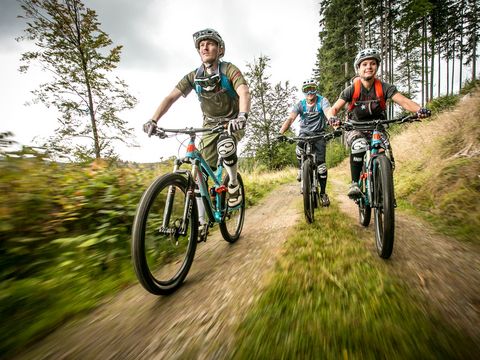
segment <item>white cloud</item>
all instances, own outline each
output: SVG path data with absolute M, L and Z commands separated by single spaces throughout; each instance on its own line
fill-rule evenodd
M 178 145 L 175 140 L 161 141 L 147 138 L 141 131 L 141 125 L 150 118 L 160 102 L 186 73 L 199 66 L 199 58 L 193 46 L 192 34 L 199 29 L 210 27 L 219 31 L 226 43 L 226 60 L 236 64 L 241 70 L 246 71 L 246 63 L 262 55 L 270 56 L 272 82 L 287 81 L 298 87 L 304 79 L 310 77 L 315 64 L 315 56 L 319 45 L 319 3 L 309 0 L 245 0 L 241 2 L 232 2 L 224 0 L 154 0 L 147 1 L 113 0 L 84 0 L 87 6 L 97 11 L 102 30 L 109 34 L 115 44 L 124 44 L 120 65 L 116 74 L 129 84 L 131 93 L 138 98 L 139 103 L 135 109 L 121 114 L 135 128 L 138 142 L 141 146 L 134 149 L 119 148 L 122 159 L 138 161 L 155 161 L 161 156 L 176 155 Z M 17 19 L 16 32 L 10 26 L 9 37 L 0 37 L 1 60 L 0 75 L 2 79 L 0 90 L 0 105 L 3 110 L 3 119 L 0 123 L 0 130 L 12 130 L 20 142 L 28 144 L 35 135 L 50 136 L 56 127 L 56 113 L 40 105 L 25 107 L 24 102 L 31 99 L 29 91 L 34 90 L 40 82 L 41 73 L 37 70 L 22 76 L 17 70 L 24 45 L 16 43 L 13 38 L 21 35 L 24 24 Z M 201 112 L 196 96 L 192 93 L 188 98 L 177 101 L 161 121 L 163 127 L 201 126 Z M 10 18 L 5 13 L 1 16 L 8 19 L 21 13 L 19 9 L 9 9 Z

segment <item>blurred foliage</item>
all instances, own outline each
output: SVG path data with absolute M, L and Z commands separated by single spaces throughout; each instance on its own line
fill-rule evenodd
M 23 154 L 10 154 L 0 159 L 0 314 L 2 321 L 0 340 L 0 353 L 41 333 L 81 310 L 92 306 L 108 289 L 121 286 L 133 278 L 130 266 L 130 236 L 132 220 L 142 192 L 155 175 L 165 170 L 165 166 L 144 166 L 97 161 L 88 165 L 64 164 L 47 161 L 41 156 L 27 157 Z
M 59 163 L 48 160 L 48 156 L 30 148 L 24 147 L 18 151 L 3 152 L 0 163 L 0 314 L 2 321 L 0 328 L 0 354 L 11 354 L 25 344 L 43 336 L 68 318 L 98 305 L 104 296 L 117 291 L 135 280 L 130 258 L 130 237 L 133 218 L 142 193 L 155 177 L 172 170 L 172 158 L 161 164 L 132 164 L 101 160 L 86 164 Z M 281 172 L 262 172 L 255 168 L 255 173 L 242 173 L 247 193 L 247 206 L 254 205 L 277 185 L 294 180 L 295 170 L 291 168 Z
M 446 110 L 450 109 L 456 106 L 460 98 L 459 95 L 446 95 L 448 96 L 444 96 L 433 99 L 432 101 L 427 104 L 427 107 L 431 110 L 434 115 Z

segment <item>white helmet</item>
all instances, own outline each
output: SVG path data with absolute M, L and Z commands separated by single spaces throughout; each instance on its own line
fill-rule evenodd
M 208 28 L 201 30 L 194 33 L 193 36 L 195 47 L 198 51 L 200 42 L 203 40 L 209 39 L 214 41 L 217 43 L 220 50 L 219 54 L 219 58 L 223 57 L 225 53 L 225 44 L 219 33 L 213 29 L 209 28 Z
M 315 80 L 313 79 L 308 79 L 304 81 L 302 85 L 302 92 L 306 94 L 313 94 L 317 92 L 317 85 Z M 308 90 L 309 89 L 311 90 Z
M 381 61 L 381 56 L 380 52 L 376 49 L 372 48 L 367 48 L 362 50 L 357 54 L 355 58 L 354 65 L 355 70 L 357 70 L 361 62 L 367 59 L 374 59 L 376 60 L 378 65 L 380 65 Z

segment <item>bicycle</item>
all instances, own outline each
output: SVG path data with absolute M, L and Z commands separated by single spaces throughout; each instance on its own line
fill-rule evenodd
M 290 143 L 298 143 L 302 144 L 301 159 L 301 188 L 303 197 L 304 213 L 307 223 L 314 223 L 314 208 L 319 208 L 320 202 L 320 188 L 317 165 L 316 164 L 316 155 L 314 151 L 312 151 L 313 143 L 319 139 L 323 138 L 327 142 L 342 134 L 342 130 L 335 130 L 333 132 L 315 135 L 299 137 L 290 137 L 284 136 L 278 139 L 281 141 L 286 141 Z
M 139 202 L 133 224 L 131 252 L 136 275 L 143 288 L 156 295 L 167 295 L 178 289 L 186 278 L 192 264 L 198 242 L 206 241 L 209 228 L 218 223 L 223 238 L 230 243 L 236 242 L 240 236 L 243 227 L 245 214 L 245 193 L 241 174 L 237 174 L 242 200 L 240 204 L 232 208 L 228 207 L 228 193 L 227 189 L 229 178 L 228 173 L 223 177 L 223 164 L 220 158 L 216 171 L 212 170 L 196 147 L 195 142 L 198 133 L 220 133 L 226 131 L 225 126 L 221 124 L 213 128 L 157 129 L 154 134 L 164 139 L 167 132 L 175 135 L 184 134 L 190 137 L 184 157 L 175 159 L 173 171 L 156 178 L 146 190 Z M 198 210 L 195 195 L 196 186 L 199 190 L 208 220 L 207 226 L 203 227 L 203 232 L 199 234 Z M 181 169 L 181 164 L 191 164 L 191 169 Z M 205 174 L 214 181 L 210 188 Z
M 393 170 L 393 164 L 390 155 L 390 151 L 382 139 L 381 131 L 384 130 L 384 125 L 395 123 L 403 123 L 415 121 L 419 121 L 416 115 L 411 115 L 406 117 L 387 120 L 380 120 L 358 121 L 350 120 L 346 121 L 342 127 L 347 130 L 373 131 L 367 152 L 364 157 L 363 165 L 358 185 L 363 194 L 355 200 L 359 210 L 359 220 L 360 224 L 367 228 L 371 220 L 371 210 L 374 209 L 375 243 L 378 255 L 382 258 L 387 259 L 391 256 L 393 249 L 395 225 L 395 211 L 396 203 L 394 195 Z

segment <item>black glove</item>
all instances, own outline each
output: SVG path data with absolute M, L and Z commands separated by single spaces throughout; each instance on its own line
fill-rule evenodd
M 278 134 L 275 138 L 275 141 L 279 142 L 283 142 L 287 140 L 286 136 L 282 134 Z
M 155 121 L 151 120 L 150 120 L 143 125 L 143 131 L 150 137 L 154 132 L 155 134 L 156 128 L 157 130 L 157 125 Z
M 419 109 L 416 114 L 418 118 L 426 118 L 431 116 L 431 111 L 428 109 L 423 107 Z
M 341 124 L 341 122 L 339 118 L 335 116 L 333 116 L 328 120 L 330 125 L 335 128 L 339 127 Z
M 228 125 L 231 131 L 234 132 L 239 130 L 243 130 L 245 128 L 248 115 L 245 113 L 241 112 L 236 119 L 234 119 L 230 120 L 229 125 Z

